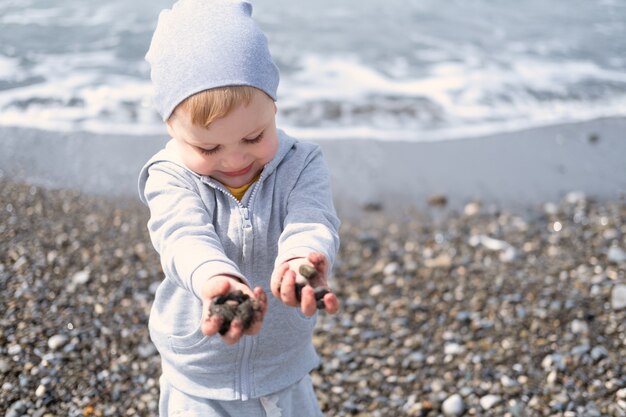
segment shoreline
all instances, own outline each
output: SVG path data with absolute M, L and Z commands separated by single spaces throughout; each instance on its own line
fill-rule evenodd
M 569 192 L 578 191 L 592 198 L 605 199 L 621 199 L 626 193 L 626 118 L 614 118 L 537 128 L 471 138 L 421 142 L 362 140 L 353 139 L 316 141 L 322 148 L 331 171 L 335 201 L 340 212 L 353 212 L 355 207 L 381 207 L 388 211 L 424 207 L 433 196 L 445 197 L 448 207 L 456 209 L 470 201 L 479 200 L 483 203 L 510 209 L 557 201 Z M 0 155 L 0 177 L 13 181 L 31 184 L 53 189 L 69 188 L 95 195 L 136 196 L 136 177 L 141 167 L 166 141 L 166 136 L 103 135 L 80 132 L 63 133 L 11 127 L 0 127 L 0 135 L 3 151 Z

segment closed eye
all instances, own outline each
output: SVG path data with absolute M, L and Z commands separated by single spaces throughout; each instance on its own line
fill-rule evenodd
M 243 139 L 245 143 L 250 144 L 254 144 L 259 142 L 262 140 L 264 133 L 264 131 L 262 131 L 259 135 L 253 138 L 249 139 Z
M 216 147 L 209 149 L 199 148 L 199 147 L 197 148 L 199 152 L 205 155 L 211 155 L 216 153 L 220 148 L 220 146 L 216 146 Z

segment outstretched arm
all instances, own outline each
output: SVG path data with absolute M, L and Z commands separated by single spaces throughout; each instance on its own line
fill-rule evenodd
M 315 287 L 328 289 L 328 279 L 339 245 L 339 238 L 338 234 L 339 222 L 333 205 L 329 171 L 323 159 L 321 151 L 319 147 L 310 154 L 305 167 L 301 172 L 288 198 L 287 205 L 287 214 L 283 223 L 283 230 L 278 243 L 278 253 L 272 278 L 272 293 L 288 305 L 301 307 L 304 314 L 311 315 L 316 311 L 315 296 L 310 296 Z M 302 290 L 301 303 L 297 298 L 295 292 L 295 279 L 300 278 L 299 269 L 300 264 L 307 264 L 316 268 L 319 273 L 317 278 Z M 324 296 L 325 307 L 331 313 L 337 312 L 339 304 L 334 294 Z

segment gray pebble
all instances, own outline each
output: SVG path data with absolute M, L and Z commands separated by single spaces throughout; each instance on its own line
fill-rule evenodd
M 596 361 L 600 360 L 604 358 L 608 357 L 609 353 L 605 347 L 601 346 L 597 346 L 592 349 L 590 354 L 593 360 Z
M 620 310 L 626 308 L 626 285 L 622 284 L 618 284 L 613 287 L 611 294 L 611 307 L 615 310 Z
M 608 260 L 611 262 L 618 263 L 622 263 L 626 262 L 626 250 L 625 252 L 622 248 L 615 246 L 611 246 L 608 251 L 607 256 Z

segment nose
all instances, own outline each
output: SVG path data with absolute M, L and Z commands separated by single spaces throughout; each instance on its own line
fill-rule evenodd
M 248 165 L 247 158 L 245 153 L 241 151 L 234 151 L 224 155 L 222 162 L 222 166 L 224 171 L 229 171 L 234 172 L 243 169 Z

